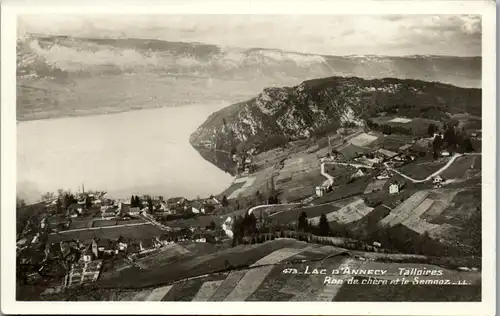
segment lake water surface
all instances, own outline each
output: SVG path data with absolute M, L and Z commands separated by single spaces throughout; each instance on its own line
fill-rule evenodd
M 44 191 L 54 192 L 59 188 L 70 189 L 75 193 L 83 182 L 85 189 L 107 190 L 109 196 L 118 197 L 128 197 L 132 194 L 144 194 L 161 195 L 165 197 L 182 196 L 189 198 L 219 193 L 230 185 L 233 178 L 202 158 L 189 143 L 189 136 L 213 112 L 225 106 L 217 103 L 212 105 L 175 107 L 143 110 L 114 114 L 20 122 L 17 126 L 17 183 L 18 195 L 30 201 L 36 201 Z

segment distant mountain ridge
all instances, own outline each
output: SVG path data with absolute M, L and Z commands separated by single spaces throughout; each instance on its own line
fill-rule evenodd
M 163 106 L 181 106 L 187 104 L 201 104 L 214 101 L 229 104 L 251 98 L 267 87 L 297 86 L 302 81 L 332 76 L 353 76 L 368 79 L 387 77 L 442 82 L 464 87 L 481 87 L 481 57 L 422 56 L 418 57 L 360 56 L 332 56 L 287 52 L 276 49 L 250 48 L 231 48 L 208 44 L 173 42 L 147 39 L 101 38 L 80 38 L 68 36 L 54 36 L 31 34 L 17 39 L 17 53 L 18 119 L 25 120 L 59 116 L 90 114 Z

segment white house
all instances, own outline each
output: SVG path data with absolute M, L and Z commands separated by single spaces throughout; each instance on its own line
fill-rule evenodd
M 324 187 L 318 186 L 317 185 L 315 189 L 316 193 L 316 196 L 321 197 L 324 195 L 325 191 Z
M 441 187 L 444 180 L 439 174 L 438 176 L 434 177 L 433 181 L 434 187 Z
M 391 183 L 389 187 L 389 194 L 396 194 L 400 192 L 400 185 L 396 183 Z
M 372 245 L 375 247 L 381 248 L 380 247 L 382 246 L 381 243 L 374 241 Z
M 376 178 L 376 179 L 380 180 L 385 179 L 389 179 L 390 177 L 390 176 L 387 171 L 388 170 L 385 170 L 381 172 Z
M 451 154 L 447 151 L 443 151 L 441 154 L 441 156 L 445 157 L 449 157 L 450 155 Z
M 81 260 L 84 262 L 88 262 L 92 261 L 92 252 L 90 251 L 85 251 L 82 255 Z
M 440 175 L 437 175 L 435 178 L 434 176 L 433 183 L 440 183 L 444 180 L 443 179 Z
M 363 171 L 360 169 L 358 169 L 357 172 L 352 175 L 351 174 L 351 178 L 355 178 L 364 176 L 365 175 Z
M 123 251 L 127 250 L 128 246 L 129 245 L 125 242 L 120 241 L 119 243 L 118 241 L 118 249 L 119 251 Z

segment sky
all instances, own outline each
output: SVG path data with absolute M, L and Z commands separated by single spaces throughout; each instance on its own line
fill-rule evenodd
M 19 17 L 18 34 L 33 33 L 94 37 L 124 37 L 158 39 L 170 41 L 198 42 L 218 45 L 223 47 L 260 48 L 271 48 L 304 53 L 331 55 L 389 55 L 393 56 L 420 55 L 481 56 L 481 16 L 447 15 L 367 15 L 231 15 L 219 16 L 199 15 L 144 15 L 110 16 L 26 15 Z

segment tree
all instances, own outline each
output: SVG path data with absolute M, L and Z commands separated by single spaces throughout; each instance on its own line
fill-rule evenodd
M 453 126 L 449 125 L 447 129 L 445 131 L 443 139 L 446 144 L 447 142 L 448 147 L 455 147 L 457 143 L 455 129 Z
M 437 129 L 435 125 L 432 123 L 430 123 L 428 127 L 428 134 L 431 138 L 433 136 Z
M 226 196 L 227 195 L 224 195 L 221 202 L 222 206 L 227 207 L 229 204 L 229 202 Z
M 148 196 L 147 200 L 148 206 L 150 213 L 153 209 L 153 203 L 151 197 Z
M 135 197 L 136 196 L 132 195 L 130 201 L 130 206 L 132 207 L 136 207 L 136 204 Z
M 442 140 L 441 135 L 436 135 L 436 136 L 433 140 L 432 145 L 434 153 L 435 152 L 439 152 L 441 149 L 442 144 Z
M 26 204 L 25 200 L 20 198 L 21 197 L 16 197 L 16 207 L 19 208 L 25 206 Z
M 216 224 L 213 220 L 205 227 L 209 230 L 215 230 L 217 226 L 216 225 Z
M 298 231 L 307 232 L 309 229 L 309 223 L 307 215 L 305 211 L 303 211 L 300 215 L 298 221 L 297 229 Z
M 439 158 L 439 155 L 437 151 L 435 149 L 433 152 L 433 159 L 436 160 Z
M 70 204 L 69 196 L 66 192 L 64 195 L 63 193 L 61 204 L 62 210 L 63 212 L 68 209 L 68 208 Z
M 85 203 L 86 209 L 90 209 L 92 205 L 92 203 L 91 199 L 87 196 L 85 199 Z
M 318 226 L 318 234 L 321 236 L 328 236 L 330 232 L 330 227 L 326 216 L 323 212 L 320 217 L 319 223 Z
M 61 198 L 57 198 L 56 203 L 56 211 L 57 213 L 61 213 L 62 209 L 62 205 Z
M 474 151 L 474 149 L 471 141 L 470 138 L 466 137 L 462 142 L 461 147 L 462 145 L 462 150 L 465 152 L 470 152 Z

